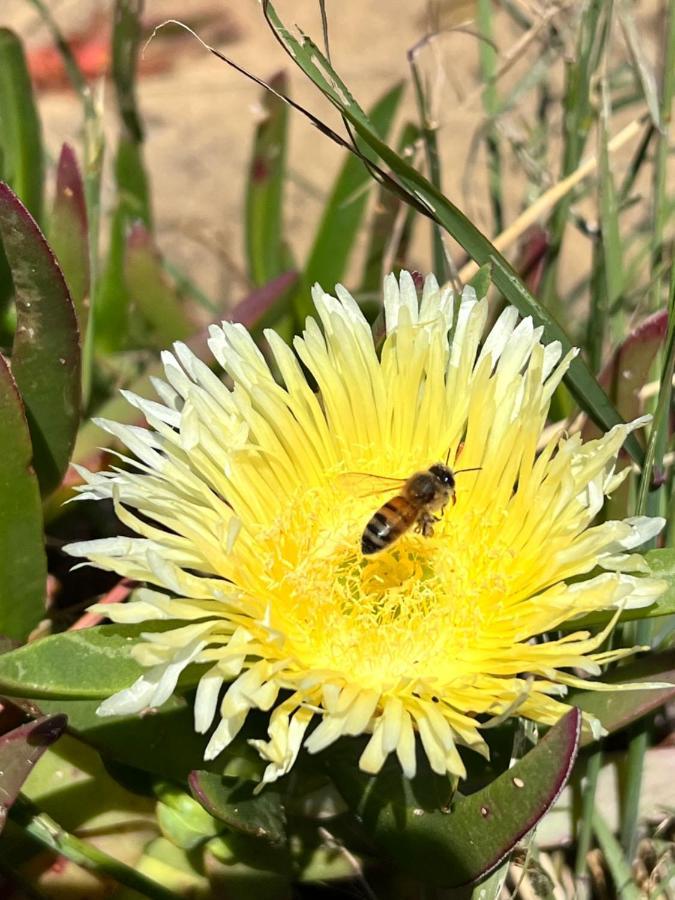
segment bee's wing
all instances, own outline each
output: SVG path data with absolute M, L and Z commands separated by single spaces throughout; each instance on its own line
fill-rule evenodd
M 362 497 L 379 494 L 394 493 L 402 488 L 407 479 L 383 476 L 372 473 L 365 473 L 349 472 L 337 476 L 336 483 L 344 492 L 355 496 Z

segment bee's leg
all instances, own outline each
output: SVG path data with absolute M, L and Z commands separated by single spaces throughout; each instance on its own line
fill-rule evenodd
M 429 537 L 433 535 L 433 522 L 438 521 L 436 518 L 426 511 L 421 513 L 417 524 L 417 531 L 421 533 L 425 537 Z

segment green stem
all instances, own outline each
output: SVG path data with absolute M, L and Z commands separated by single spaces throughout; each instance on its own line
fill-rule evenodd
M 477 23 L 483 39 L 479 45 L 479 55 L 482 78 L 485 85 L 482 95 L 483 106 L 488 119 L 486 134 L 486 142 L 488 157 L 490 200 L 492 209 L 494 233 L 499 235 L 504 229 L 501 178 L 501 155 L 497 130 L 494 121 L 499 105 L 496 87 L 496 66 L 497 56 L 493 43 L 492 12 L 492 0 L 477 0 Z
M 653 310 L 659 309 L 661 294 L 661 283 L 659 278 L 655 276 L 660 267 L 663 251 L 664 232 L 669 213 L 669 196 L 667 178 L 668 159 L 670 150 L 669 129 L 671 118 L 671 109 L 675 87 L 675 10 L 672 3 L 668 3 L 667 27 L 663 63 L 663 77 L 660 108 L 660 129 L 657 135 L 653 186 L 654 204 L 652 236 L 652 277 L 651 306 Z
M 575 878 L 582 879 L 586 872 L 586 858 L 591 846 L 593 827 L 593 814 L 599 774 L 602 766 L 603 756 L 602 748 L 598 748 L 589 756 L 585 776 L 585 783 L 583 793 L 581 817 L 577 837 L 577 847 L 575 861 Z
M 101 876 L 105 875 L 153 900 L 177 900 L 177 895 L 128 866 L 69 833 L 27 799 L 20 796 L 13 806 L 10 814 L 13 820 L 39 843 L 78 865 Z
M 640 900 L 641 893 L 633 880 L 631 869 L 624 859 L 621 848 L 612 832 L 599 812 L 595 810 L 593 814 L 593 829 L 612 877 L 616 890 L 616 896 L 622 900 Z
M 441 190 L 441 182 L 442 178 L 436 130 L 436 125 L 431 119 L 424 89 L 416 60 L 416 54 L 421 45 L 410 51 L 408 57 L 412 75 L 415 94 L 421 126 L 420 131 L 424 143 L 429 179 L 436 189 Z M 442 237 L 443 233 L 442 227 L 435 222 L 431 222 L 432 242 L 432 264 L 434 273 L 441 283 L 449 279 L 450 274 Z
M 611 19 L 611 3 L 606 3 L 602 0 L 588 0 L 581 17 L 574 61 L 567 64 L 564 106 L 564 144 L 560 179 L 566 178 L 578 167 L 594 115 L 591 103 L 591 82 L 603 53 L 607 38 Z M 573 197 L 568 193 L 556 206 L 549 225 L 550 245 L 541 291 L 542 302 L 557 315 L 558 311 L 557 282 L 557 270 L 560 251 Z
M 639 803 L 641 794 L 644 759 L 649 743 L 649 734 L 643 725 L 638 733 L 630 739 L 626 760 L 627 774 L 625 788 L 622 800 L 621 825 L 621 844 L 628 860 L 633 858 L 637 841 L 639 813 Z M 638 640 L 640 634 L 641 626 L 650 624 L 641 622 L 638 627 Z

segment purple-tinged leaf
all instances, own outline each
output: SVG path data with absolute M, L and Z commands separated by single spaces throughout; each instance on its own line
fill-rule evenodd
M 625 421 L 630 421 L 638 417 L 642 411 L 639 393 L 648 380 L 658 351 L 664 342 L 667 330 L 668 316 L 666 309 L 652 314 L 636 327 L 613 353 L 598 377 L 598 381 L 607 392 Z M 595 425 L 589 421 L 581 432 L 585 441 L 597 437 L 600 433 Z
M 285 810 L 279 793 L 269 786 L 260 794 L 254 795 L 252 789 L 255 783 L 202 770 L 191 772 L 188 781 L 193 796 L 211 815 L 227 824 L 232 830 L 276 844 L 284 842 L 286 834 L 286 821 Z
M 437 786 L 443 782 L 449 792 L 448 779 L 435 779 L 436 787 L 429 790 L 429 779 L 419 777 L 411 782 L 403 777 L 397 764 L 387 765 L 377 777 L 363 775 L 352 756 L 349 760 L 340 759 L 339 744 L 334 752 L 326 753 L 329 773 L 346 802 L 359 818 L 378 850 L 403 870 L 428 883 L 444 887 L 454 887 L 473 882 L 494 869 L 506 857 L 521 838 L 534 827 L 555 801 L 570 775 L 579 746 L 581 714 L 574 708 L 560 720 L 528 754 L 484 788 L 468 796 L 457 795 L 445 804 Z
M 31 466 L 33 451 L 23 405 L 15 382 L 6 359 L 0 353 L 0 433 L 2 437 L 2 451 L 0 455 L 0 633 L 15 640 L 24 640 L 44 615 L 47 574 L 46 556 L 44 547 L 42 510 L 38 480 Z
M 294 271 L 287 271 L 273 279 L 263 286 L 255 289 L 235 305 L 227 316 L 228 320 L 242 324 L 249 329 L 259 326 L 260 322 L 269 312 L 273 310 L 274 306 L 298 280 L 298 274 Z
M 0 832 L 4 827 L 8 810 L 13 805 L 24 783 L 35 765 L 45 750 L 61 736 L 67 724 L 67 717 L 63 715 L 55 715 L 42 717 L 8 732 L 0 737 Z
M 621 666 L 604 675 L 601 680 L 605 683 L 617 684 L 617 692 L 579 691 L 570 694 L 568 702 L 598 718 L 608 733 L 616 732 L 655 710 L 665 703 L 675 698 L 675 649 L 666 652 L 646 655 L 627 665 Z M 621 684 L 646 683 L 658 683 L 668 683 L 670 687 L 656 688 L 647 688 L 643 690 L 620 690 Z M 593 736 L 585 733 L 582 739 L 582 745 L 593 743 Z
M 84 187 L 74 151 L 68 144 L 63 143 L 57 169 L 55 198 L 50 222 L 49 233 L 50 244 L 59 262 L 77 312 L 80 334 L 85 335 L 90 306 L 90 273 L 88 223 Z
M 12 351 L 12 372 L 24 403 L 33 449 L 33 462 L 43 495 L 49 494 L 60 482 L 69 462 L 79 422 L 80 388 L 80 345 L 76 314 L 61 268 L 34 219 L 8 186 L 0 182 L 0 230 L 15 289 L 17 324 Z

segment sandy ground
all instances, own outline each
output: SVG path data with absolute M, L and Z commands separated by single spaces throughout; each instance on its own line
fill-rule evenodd
M 242 220 L 244 186 L 253 130 L 260 113 L 260 89 L 192 43 L 184 41 L 170 71 L 147 75 L 140 80 L 139 99 L 147 130 L 146 153 L 160 242 L 169 257 L 186 270 L 210 294 L 228 304 L 246 290 Z M 365 107 L 396 81 L 410 78 L 406 53 L 435 23 L 445 27 L 471 18 L 472 2 L 344 0 L 327 4 L 334 65 Z M 444 187 L 448 195 L 471 215 L 482 229 L 491 232 L 483 150 L 475 147 L 476 134 L 484 120 L 477 84 L 477 40 L 472 34 L 456 31 L 442 35 L 422 51 L 419 58 L 430 78 L 443 162 Z M 193 20 L 206 13 L 216 14 L 216 19 L 201 32 L 244 66 L 264 77 L 283 67 L 289 74 L 291 95 L 339 128 L 335 113 L 284 55 L 266 28 L 257 0 L 146 0 L 145 19 L 150 24 L 170 17 Z M 293 113 L 288 161 L 289 175 L 285 227 L 290 242 L 300 260 L 306 251 L 336 170 L 342 160 L 341 151 Z M 506 223 L 518 213 L 533 187 L 556 179 L 559 122 L 553 121 L 548 137 L 553 149 L 548 159 L 534 160 L 522 151 L 505 154 Z M 79 144 L 80 110 L 72 93 L 44 92 L 40 99 L 48 147 L 54 155 L 63 139 Z M 29 0 L 0 0 L 0 24 L 16 28 L 30 48 L 43 45 L 48 39 Z M 49 0 L 49 7 L 67 35 L 85 27 L 94 12 L 110 10 L 110 0 Z M 317 0 L 278 0 L 281 17 L 319 39 L 321 31 Z M 513 149 L 528 141 L 532 120 L 532 102 L 526 99 L 500 120 L 501 133 Z M 537 38 L 498 85 L 502 97 L 535 64 L 543 49 Z M 497 13 L 496 41 L 502 63 L 507 61 L 517 34 L 503 11 Z M 566 277 L 571 281 L 591 257 L 587 239 L 571 239 Z M 641 15 L 643 39 L 654 57 L 658 23 L 658 3 L 647 2 Z M 428 228 L 421 227 L 413 251 L 415 266 L 423 270 L 429 266 Z M 106 126 L 113 150 L 116 123 L 109 87 L 105 92 Z M 410 84 L 398 123 L 416 115 Z M 562 85 L 562 62 L 551 72 L 554 91 Z M 560 17 L 562 40 L 567 43 L 571 33 L 564 27 L 570 12 Z M 615 115 L 613 132 L 636 113 Z M 524 1 L 518 4 L 527 10 L 536 4 Z M 539 4 L 544 11 L 552 4 Z

